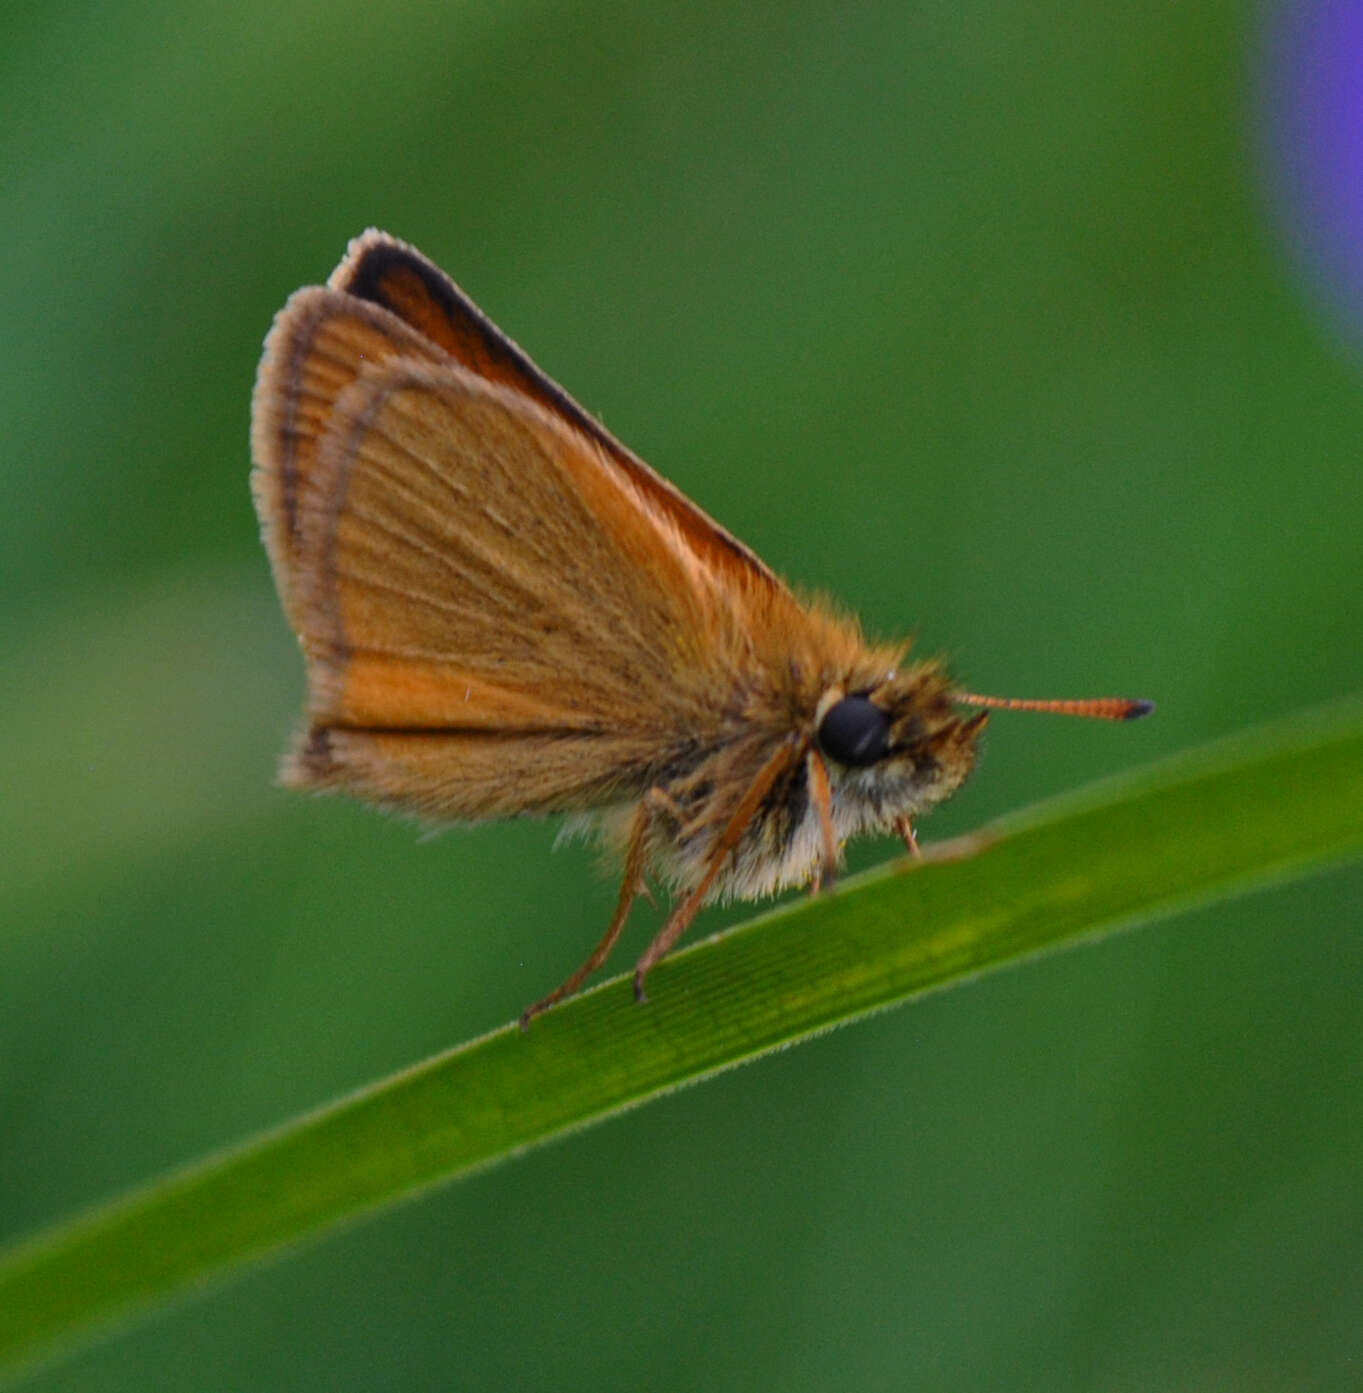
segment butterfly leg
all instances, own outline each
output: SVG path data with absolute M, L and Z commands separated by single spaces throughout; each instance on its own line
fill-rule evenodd
M 675 909 L 637 963 L 634 975 L 634 993 L 637 1001 L 647 1001 L 644 985 L 647 974 L 675 945 L 690 925 L 722 867 L 739 843 L 766 795 L 780 776 L 799 758 L 800 749 L 795 739 L 784 742 L 761 768 L 718 839 L 706 868 L 698 883 Z
M 902 838 L 910 855 L 916 860 L 921 860 L 923 855 L 918 843 L 910 816 L 905 815 L 897 820 L 895 824 L 895 832 Z
M 587 978 L 605 962 L 622 932 L 630 908 L 641 888 L 646 889 L 643 879 L 648 837 L 652 814 L 646 799 L 641 802 L 635 814 L 626 853 L 624 871 L 616 909 L 604 934 L 588 958 L 575 972 L 550 994 L 526 1008 L 520 1016 L 520 1029 L 525 1030 L 532 1019 L 578 989 Z
M 815 870 L 810 893 L 818 893 L 821 887 L 831 888 L 836 881 L 840 859 L 839 848 L 832 816 L 831 792 L 826 765 L 817 750 L 811 748 L 807 755 L 808 785 L 810 796 L 819 820 L 822 845 L 821 859 Z

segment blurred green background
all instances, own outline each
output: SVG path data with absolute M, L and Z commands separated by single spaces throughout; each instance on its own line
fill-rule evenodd
M 247 492 L 247 404 L 262 335 L 292 288 L 323 280 L 353 234 L 375 223 L 423 247 L 587 407 L 794 581 L 838 594 L 880 635 L 913 632 L 978 688 L 1020 695 L 1132 694 L 1159 698 L 1157 718 L 1129 729 L 999 715 L 978 778 L 922 830 L 929 839 L 1201 740 L 1363 687 L 1359 355 L 1290 251 L 1263 128 L 1274 28 L 1243 4 L 762 5 L 245 3 L 191 7 L 10 4 L 0 25 L 0 207 L 4 208 L 0 606 L 0 1239 L 17 1235 L 507 1019 L 578 964 L 611 908 L 614 884 L 549 824 L 499 824 L 432 837 L 356 806 L 281 794 L 271 777 L 302 698 L 301 666 L 276 604 Z M 1363 956 L 1357 867 L 1040 961 L 817 1041 L 534 1153 L 191 1300 L 35 1378 L 41 1389 L 617 1389 L 1348 1388 L 1363 1376 Z M 642 912 L 619 955 L 626 967 L 652 928 Z

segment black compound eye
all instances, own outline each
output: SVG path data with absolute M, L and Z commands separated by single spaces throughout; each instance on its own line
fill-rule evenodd
M 886 713 L 866 697 L 848 696 L 839 701 L 828 710 L 819 728 L 818 742 L 825 753 L 842 764 L 854 767 L 865 767 L 877 762 L 889 753 L 890 720 Z

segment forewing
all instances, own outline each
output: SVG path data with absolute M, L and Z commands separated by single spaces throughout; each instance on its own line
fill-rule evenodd
M 284 771 L 291 782 L 333 787 L 432 814 L 479 818 L 520 811 L 586 807 L 641 792 L 658 772 L 714 736 L 738 687 L 758 668 L 790 667 L 788 638 L 808 625 L 792 595 L 759 559 L 611 436 L 507 339 L 439 269 L 396 239 L 372 231 L 357 239 L 325 288 L 307 288 L 291 298 L 270 332 L 253 399 L 253 490 L 283 606 L 309 658 L 309 725 Z

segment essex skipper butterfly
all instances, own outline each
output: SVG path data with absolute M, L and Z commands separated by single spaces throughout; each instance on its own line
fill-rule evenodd
M 635 994 L 707 900 L 754 897 L 832 877 L 850 836 L 892 830 L 915 852 L 914 819 L 958 789 L 971 769 L 987 711 L 961 708 L 1005 707 L 1122 720 L 1147 714 L 1151 703 L 1125 699 L 1026 702 L 963 692 L 936 661 L 905 662 L 908 644 L 868 644 L 854 619 L 796 594 L 750 550 L 614 438 L 497 329 L 443 272 L 407 244 L 372 230 L 355 240 L 325 287 L 299 289 L 279 314 L 267 339 L 253 398 L 253 493 L 282 605 L 307 660 L 306 724 L 282 767 L 286 785 L 346 793 L 430 819 L 462 821 L 563 812 L 585 818 L 624 860 L 618 904 L 603 937 L 577 973 L 523 1013 L 522 1024 L 580 986 L 607 958 L 650 871 L 676 892 L 670 915 L 635 967 Z

